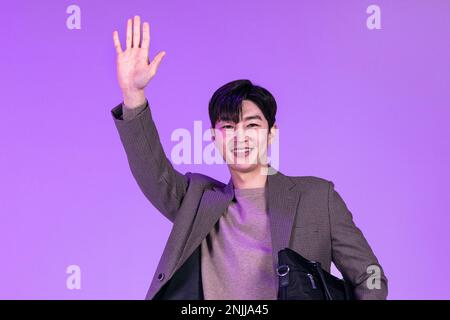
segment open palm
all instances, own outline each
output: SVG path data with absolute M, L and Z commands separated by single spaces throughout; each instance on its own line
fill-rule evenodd
M 148 57 L 150 42 L 150 38 L 149 23 L 143 22 L 142 42 L 141 43 L 140 16 L 134 16 L 134 21 L 133 26 L 131 17 L 127 22 L 126 39 L 126 51 L 122 50 L 117 30 L 113 32 L 114 45 L 116 49 L 117 57 L 116 61 L 117 65 L 117 74 L 119 85 L 123 92 L 133 92 L 143 90 L 156 73 L 166 51 L 160 51 L 150 63 Z

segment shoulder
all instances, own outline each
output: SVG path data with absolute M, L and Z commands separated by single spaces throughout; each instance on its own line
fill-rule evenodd
M 289 176 L 290 179 L 295 182 L 295 183 L 298 187 L 304 191 L 315 192 L 327 192 L 334 186 L 333 182 L 325 178 L 316 176 Z

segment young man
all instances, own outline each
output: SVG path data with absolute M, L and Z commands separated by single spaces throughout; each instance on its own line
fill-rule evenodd
M 144 23 L 141 43 L 139 15 L 127 21 L 126 51 L 122 50 L 116 30 L 113 35 L 117 56 L 118 79 L 124 98 L 111 112 L 125 150 L 132 173 L 143 193 L 156 208 L 173 223 L 173 228 L 145 299 L 277 299 L 278 279 L 276 272 L 278 251 L 286 247 L 293 249 L 308 259 L 321 262 L 323 268 L 329 272 L 332 262 L 353 285 L 357 299 L 385 299 L 387 295 L 387 280 L 378 261 L 360 230 L 355 226 L 350 212 L 330 181 L 312 176 L 298 177 L 285 175 L 267 163 L 267 150 L 276 132 L 276 101 L 266 89 L 253 85 L 249 80 L 237 80 L 224 85 L 215 92 L 208 105 L 214 142 L 228 166 L 231 176 L 228 185 L 205 175 L 189 172 L 182 174 L 175 170 L 164 153 L 144 90 L 157 71 L 165 52 L 160 52 L 149 64 L 148 53 L 150 36 L 148 23 Z M 367 267 L 379 267 L 380 286 L 373 288 L 367 285 L 370 274 Z

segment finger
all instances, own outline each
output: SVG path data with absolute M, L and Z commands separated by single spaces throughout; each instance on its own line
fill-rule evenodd
M 149 66 L 150 70 L 150 72 L 154 74 L 157 70 L 161 62 L 163 57 L 164 57 L 166 53 L 165 51 L 160 51 L 155 57 Z
M 117 54 L 121 54 L 122 52 L 122 50 L 119 38 L 118 33 L 119 32 L 115 31 L 114 30 L 113 35 L 114 44 L 116 51 Z
M 132 45 L 132 20 L 130 19 L 127 20 L 126 38 L 126 49 L 130 49 Z
M 136 15 L 134 18 L 133 35 L 133 42 L 132 46 L 135 48 L 139 48 L 140 42 L 140 17 Z
M 149 26 L 148 22 L 144 22 L 143 25 L 142 46 L 141 44 L 142 49 L 146 50 L 146 52 L 148 52 L 150 41 Z

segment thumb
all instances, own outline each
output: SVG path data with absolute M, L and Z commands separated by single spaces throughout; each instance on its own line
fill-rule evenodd
M 162 60 L 162 59 L 166 54 L 166 52 L 164 51 L 162 51 L 158 53 L 148 66 L 151 74 L 155 74 Z

